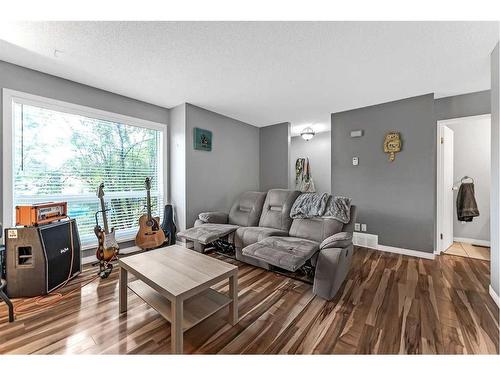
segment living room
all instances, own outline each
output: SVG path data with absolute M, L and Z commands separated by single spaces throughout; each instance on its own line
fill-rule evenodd
M 10 19 L 0 24 L 1 155 L 0 211 L 1 223 L 0 354 L 351 354 L 364 359 L 364 354 L 499 354 L 500 230 L 499 182 L 500 34 L 498 21 L 329 21 L 323 22 L 283 21 L 21 21 Z

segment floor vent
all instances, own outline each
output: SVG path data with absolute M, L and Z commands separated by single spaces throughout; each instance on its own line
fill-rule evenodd
M 376 235 L 364 233 L 357 232 L 353 232 L 353 241 L 354 245 L 358 246 L 371 248 L 376 249 L 378 248 L 378 236 Z

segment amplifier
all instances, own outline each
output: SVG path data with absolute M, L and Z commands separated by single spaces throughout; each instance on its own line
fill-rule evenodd
M 21 297 L 30 297 L 42 295 L 49 293 L 80 273 L 81 269 L 81 246 L 75 219 L 35 227 L 5 228 L 5 262 L 7 286 L 7 295 L 12 298 Z
M 16 206 L 16 226 L 34 226 L 48 223 L 67 218 L 67 202 L 48 202 L 44 203 L 22 205 Z

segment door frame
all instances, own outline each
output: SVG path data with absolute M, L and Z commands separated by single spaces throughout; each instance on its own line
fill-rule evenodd
M 491 114 L 484 114 L 482 115 L 468 116 L 437 121 L 436 143 L 437 151 L 437 155 L 436 196 L 436 222 L 435 245 L 435 249 L 434 253 L 438 255 L 443 251 L 440 248 L 440 236 L 443 225 L 443 212 L 442 208 L 443 188 L 442 183 L 444 170 L 442 165 L 443 159 L 443 149 L 441 146 L 441 129 L 446 126 L 466 120 L 475 119 L 491 119 Z

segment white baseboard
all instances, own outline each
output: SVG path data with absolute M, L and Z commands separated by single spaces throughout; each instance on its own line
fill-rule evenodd
M 371 234 L 357 232 L 353 232 L 353 242 L 355 246 L 365 247 L 380 251 L 400 254 L 410 256 L 433 260 L 435 257 L 435 253 L 429 253 L 421 251 L 414 250 L 390 246 L 382 245 L 378 243 L 378 236 Z
M 482 246 L 490 247 L 490 241 L 480 240 L 468 238 L 454 237 L 453 241 L 454 240 L 456 242 L 461 242 L 469 244 L 474 244 Z
M 429 253 L 421 251 L 408 249 L 389 246 L 382 245 L 378 245 L 378 249 L 376 250 L 387 252 L 395 253 L 410 256 L 418 257 L 431 260 L 435 259 L 435 254 L 433 253 Z
M 496 304 L 496 305 L 500 307 L 500 300 L 499 296 L 494 290 L 490 284 L 489 286 L 489 293 L 492 298 Z

